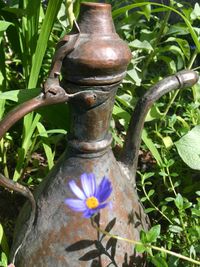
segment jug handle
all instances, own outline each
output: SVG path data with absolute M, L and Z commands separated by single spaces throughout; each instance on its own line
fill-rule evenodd
M 184 88 L 192 86 L 197 82 L 199 77 L 196 71 L 188 70 L 184 70 L 179 72 L 174 75 L 168 77 L 159 82 L 148 90 L 138 101 L 133 112 L 128 128 L 123 149 L 120 157 L 120 161 L 127 166 L 130 171 L 132 177 L 134 178 L 136 174 L 138 161 L 139 147 L 140 149 L 142 131 L 144 124 L 146 116 L 151 107 L 152 107 L 153 103 L 165 94 L 173 90 Z

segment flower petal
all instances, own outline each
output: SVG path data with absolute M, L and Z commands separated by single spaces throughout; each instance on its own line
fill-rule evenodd
M 89 218 L 99 211 L 99 210 L 105 208 L 108 204 L 109 206 L 109 201 L 108 203 L 104 203 L 99 205 L 96 209 L 88 209 L 83 213 L 83 217 L 88 218 Z
M 98 210 L 105 208 L 109 203 L 109 202 L 101 204 L 98 206 Z
M 93 209 L 87 209 L 83 214 L 84 219 L 85 218 L 89 218 L 93 216 L 96 212 L 96 211 L 91 210 Z
M 94 196 L 96 192 L 96 179 L 94 173 L 89 173 L 88 176 L 88 178 L 90 181 L 91 186 L 92 196 Z
M 96 195 L 95 195 L 97 199 L 98 199 L 100 203 L 105 201 L 110 195 L 112 191 L 112 189 L 111 182 L 104 176 L 102 180 L 97 189 Z
M 79 212 L 84 212 L 88 209 L 87 208 L 84 201 L 76 199 L 71 199 L 67 198 L 69 199 L 65 199 L 65 201 L 64 201 L 66 205 L 67 205 L 73 210 Z
M 76 184 L 74 180 L 71 180 L 69 183 L 70 188 L 73 193 L 80 199 L 85 200 L 86 198 L 85 194 L 83 192 Z
M 90 173 L 89 175 L 85 173 L 84 172 L 81 176 L 81 180 L 82 186 L 84 192 L 87 197 L 90 197 L 94 195 L 94 185 L 95 181 L 94 183 L 95 178 L 93 174 L 93 177 Z

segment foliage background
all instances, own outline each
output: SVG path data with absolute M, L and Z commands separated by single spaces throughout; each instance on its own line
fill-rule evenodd
M 179 253 L 200 261 L 200 182 L 199 178 L 200 162 L 200 113 L 199 109 L 200 101 L 200 81 L 194 87 L 180 91 L 173 92 L 165 96 L 153 106 L 147 117 L 142 137 L 143 142 L 141 146 L 137 180 L 138 192 L 151 220 L 154 234 L 151 239 L 146 233 L 141 233 L 141 240 L 145 245 L 137 249 L 143 251 L 147 250 L 150 266 L 195 266 L 167 254 L 146 249 L 145 244 L 153 244 Z M 200 56 L 200 29 L 199 25 L 200 17 L 200 4 L 195 1 L 163 1 L 167 6 L 159 5 L 162 1 L 151 1 L 145 4 L 145 1 L 117 1 L 111 0 L 106 2 L 112 4 L 113 10 L 113 17 L 117 32 L 128 43 L 133 55 L 132 61 L 128 68 L 127 75 L 119 89 L 116 98 L 111 125 L 111 130 L 114 138 L 113 146 L 116 157 L 124 143 L 124 138 L 131 114 L 138 98 L 154 84 L 163 78 L 185 68 L 199 70 Z M 15 106 L 38 94 L 42 85 L 48 74 L 55 46 L 59 39 L 70 31 L 72 21 L 78 14 L 81 1 L 66 1 L 14 0 L 6 1 L 0 0 L 0 119 Z M 0 142 L 0 164 L 5 176 L 26 185 L 32 190 L 37 186 L 52 167 L 63 150 L 66 143 L 65 138 L 69 125 L 69 111 L 65 104 L 48 108 L 44 108 L 35 113 L 31 113 L 13 127 Z M 1 189 L 0 194 L 2 212 L 0 216 L 1 266 L 7 266 L 7 259 L 11 242 L 15 217 L 24 201 L 18 196 L 9 194 Z M 6 208 L 8 204 L 15 207 L 9 212 Z

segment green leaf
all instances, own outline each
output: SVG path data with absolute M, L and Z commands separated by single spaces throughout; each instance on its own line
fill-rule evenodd
M 141 244 L 137 244 L 135 247 L 136 251 L 139 253 L 143 253 L 147 250 L 146 249 L 145 245 Z
M 5 108 L 5 100 L 1 100 L 0 103 L 0 120 L 1 120 L 4 114 Z
M 192 214 L 193 215 L 200 217 L 200 209 L 197 209 L 193 208 L 192 210 L 191 208 Z
M 146 234 L 146 238 L 148 243 L 151 243 L 156 241 L 160 234 L 161 228 L 161 226 L 160 225 L 156 225 L 152 227 Z
M 19 8 L 5 7 L 6 8 L 2 8 L 2 10 L 10 13 L 13 14 L 17 15 L 17 17 L 22 17 L 26 15 L 26 10 Z
M 175 143 L 177 149 L 180 156 L 185 163 L 191 168 L 196 170 L 200 170 L 200 142 L 199 144 L 200 138 L 200 125 L 199 125 L 195 127 L 189 132 Z
M 157 255 L 151 258 L 152 263 L 157 267 L 168 267 L 168 265 L 164 258 L 163 258 L 157 254 Z
M 200 5 L 197 3 L 196 2 L 193 10 L 190 15 L 190 16 L 192 20 L 199 19 L 200 21 Z
M 183 208 L 183 197 L 181 196 L 182 195 L 178 193 L 174 201 L 176 206 L 179 210 L 182 210 Z
M 148 197 L 150 198 L 155 192 L 154 188 L 153 190 L 152 188 L 148 193 Z
M 2 267 L 7 267 L 8 262 L 6 254 L 3 252 L 1 254 L 1 262 L 0 263 Z
M 135 68 L 131 68 L 133 69 L 127 71 L 127 78 L 129 81 L 129 77 L 133 83 L 134 82 L 137 86 L 139 86 L 141 85 L 141 79 L 138 74 Z
M 0 20 L 0 33 L 6 31 L 4 30 L 8 30 L 7 29 L 10 25 L 14 25 L 10 22 L 4 21 L 5 20 Z
M 143 128 L 142 135 L 142 139 L 145 144 L 151 152 L 153 156 L 156 160 L 158 165 L 161 166 L 162 164 L 162 160 L 160 155 L 155 145 L 152 140 L 152 139 L 149 138 L 146 130 L 144 129 Z
M 177 70 L 175 61 L 170 57 L 169 57 L 162 55 L 160 57 L 159 55 L 159 60 L 161 60 L 165 62 L 169 70 L 170 75 L 171 74 L 174 74 Z
M 187 40 L 179 38 L 171 37 L 170 37 L 164 42 L 176 42 L 179 46 L 187 59 L 189 60 L 190 58 L 190 46 Z
M 2 248 L 6 255 L 10 254 L 9 253 L 9 248 L 6 236 L 3 229 L 2 225 L 0 223 L 0 244 Z
M 58 1 L 53 0 L 49 0 L 47 10 L 42 25 L 41 30 L 37 44 L 36 50 L 33 58 L 32 65 L 29 82 L 28 87 L 29 88 L 31 88 L 36 87 L 42 62 L 47 46 L 49 37 L 59 9 L 61 5 L 62 1 L 63 0 L 56 0 Z
M 51 147 L 48 140 L 48 135 L 44 126 L 39 122 L 37 124 L 37 128 L 39 133 L 42 137 L 43 143 L 42 141 L 43 146 L 47 159 L 49 170 L 54 166 L 54 155 L 52 151 Z
M 145 208 L 145 213 L 149 213 L 156 210 L 154 209 L 156 208 L 147 208 L 146 210 Z
M 164 144 L 167 149 L 171 148 L 173 146 L 173 142 L 170 136 L 165 136 L 167 137 L 163 137 L 162 140 Z
M 5 100 L 10 100 L 18 103 L 19 104 L 31 99 L 31 98 L 35 97 L 41 93 L 41 89 L 37 88 L 33 89 L 26 90 L 28 89 L 13 90 L 5 92 L 0 94 L 0 99 Z
M 200 102 L 200 78 L 197 83 L 192 87 L 193 95 L 193 96 L 195 103 L 199 104 Z
M 160 119 L 163 115 L 160 111 L 156 105 L 153 105 L 152 107 L 147 114 L 146 119 L 145 117 L 145 122 L 151 121 L 155 119 Z
M 121 106 L 114 105 L 113 111 L 113 115 L 114 115 L 119 118 L 122 119 L 124 119 L 125 122 L 128 126 L 129 120 L 130 122 L 130 117 L 131 117 L 129 113 L 125 110 L 120 107 Z
M 145 40 L 143 41 L 141 41 L 137 39 L 129 43 L 129 46 L 135 48 L 149 51 L 153 51 L 153 48 L 149 42 Z
M 164 201 L 170 202 L 174 201 L 174 198 L 170 197 L 168 197 L 164 199 L 166 200 Z
M 170 225 L 169 227 L 169 231 L 173 232 L 174 233 L 179 233 L 183 231 L 183 230 L 180 226 L 174 225 Z
M 200 191 L 196 191 L 196 193 L 199 197 L 200 195 Z
M 180 48 L 178 46 L 174 45 L 167 45 L 165 46 L 160 48 L 160 52 L 169 52 L 173 53 L 178 59 L 179 54 L 184 62 L 185 59 L 184 54 Z

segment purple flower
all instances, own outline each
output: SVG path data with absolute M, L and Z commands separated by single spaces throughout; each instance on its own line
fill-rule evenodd
M 92 173 L 89 174 L 83 173 L 80 178 L 81 179 L 82 189 L 79 188 L 76 184 L 74 180 L 69 181 L 69 185 L 71 190 L 78 199 L 68 199 L 70 198 L 65 199 L 65 204 L 69 206 L 73 211 L 79 212 L 83 212 L 83 217 L 88 218 L 89 218 L 99 211 L 101 209 L 106 207 L 109 203 L 105 202 L 110 195 L 112 191 L 112 189 L 111 182 L 104 176 L 98 187 L 97 188 L 95 175 Z

